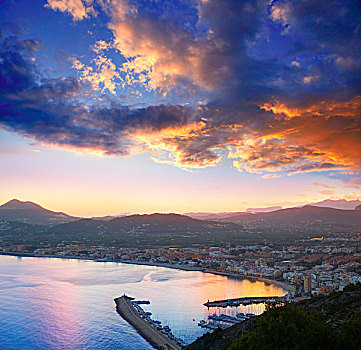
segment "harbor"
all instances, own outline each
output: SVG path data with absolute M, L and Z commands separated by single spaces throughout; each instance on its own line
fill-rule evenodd
M 229 299 L 222 300 L 210 301 L 209 300 L 205 303 L 203 305 L 207 307 L 229 307 L 227 306 L 236 307 L 242 305 L 246 305 L 263 303 L 270 302 L 283 302 L 287 300 L 287 296 L 271 296 L 269 297 L 245 297 Z
M 231 316 L 224 314 L 217 315 L 216 313 L 213 314 L 208 316 L 208 320 L 200 320 L 198 324 L 198 326 L 212 330 L 214 330 L 218 328 L 224 329 L 229 327 L 233 325 L 233 324 L 240 323 L 251 318 L 256 316 L 252 313 L 245 314 L 243 313 L 237 313 L 236 317 Z
M 175 337 L 168 326 L 162 326 L 160 321 L 152 320 L 150 312 L 145 312 L 140 305 L 143 304 L 149 304 L 149 301 L 137 301 L 130 297 L 125 295 L 114 299 L 116 306 L 117 312 L 130 324 L 153 346 L 157 349 L 164 350 L 181 350 L 184 344 L 181 339 Z

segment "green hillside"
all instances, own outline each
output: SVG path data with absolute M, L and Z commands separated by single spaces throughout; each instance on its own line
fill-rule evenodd
M 269 305 L 264 313 L 260 316 L 223 330 L 216 330 L 213 334 L 208 333 L 185 348 L 189 350 L 220 350 L 299 349 L 361 349 L 361 283 L 346 287 L 344 291 L 332 293 L 326 296 L 320 296 L 295 304 L 287 304 L 283 306 Z

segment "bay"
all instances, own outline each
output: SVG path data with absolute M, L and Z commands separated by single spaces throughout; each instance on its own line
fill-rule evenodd
M 256 296 L 285 295 L 286 291 L 277 286 L 258 281 L 241 280 L 197 271 L 184 271 L 160 267 L 70 259 L 0 256 L 0 349 L 153 349 L 135 330 L 116 313 L 114 299 L 124 293 L 137 299 L 150 300 L 150 305 L 145 305 L 144 309 L 153 313 L 152 318 L 161 321 L 163 325 L 168 325 L 176 336 L 189 343 L 207 331 L 197 325 L 200 319 L 205 319 L 213 312 L 234 315 L 238 312 L 249 312 L 260 314 L 265 309 L 263 304 L 223 309 L 214 308 L 208 309 L 202 304 L 208 300 L 223 299 L 245 296 Z

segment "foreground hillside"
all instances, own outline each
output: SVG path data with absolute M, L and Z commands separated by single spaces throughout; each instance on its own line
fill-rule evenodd
M 189 350 L 220 350 L 259 349 L 361 349 L 361 283 L 356 284 L 349 286 L 342 292 L 333 293 L 327 296 L 320 296 L 295 304 L 290 304 L 280 307 L 270 306 L 266 312 L 260 316 L 223 330 L 217 330 L 211 334 L 206 334 L 185 348 Z

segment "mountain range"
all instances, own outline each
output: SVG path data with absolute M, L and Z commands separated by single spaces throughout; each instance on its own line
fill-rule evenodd
M 276 210 L 268 212 L 243 212 L 211 214 L 207 213 L 197 213 L 193 216 L 170 213 L 166 214 L 130 215 L 119 217 L 81 218 L 68 215 L 62 212 L 51 211 L 31 202 L 24 202 L 17 200 L 12 200 L 0 207 L 0 238 L 5 238 L 12 242 L 23 243 L 29 240 L 43 242 L 72 242 L 76 241 L 88 244 L 118 244 L 124 246 L 159 246 L 199 244 L 208 245 L 223 243 L 288 238 L 294 239 L 298 237 L 326 235 L 337 232 L 348 232 L 361 229 L 361 204 L 353 210 L 345 210 L 307 205 L 308 206 Z
M 301 208 L 314 207 L 351 211 L 361 204 L 360 200 L 347 201 L 347 200 L 328 200 L 301 207 L 289 208 L 284 209 L 279 206 L 275 206 L 264 208 L 249 208 L 244 212 L 222 212 L 218 213 L 196 212 L 185 213 L 184 216 L 199 220 L 211 220 L 237 222 L 235 223 L 263 220 L 269 220 L 276 223 L 280 223 L 284 220 L 299 221 L 318 219 L 333 222 L 343 222 L 354 215 L 349 213 L 330 210 L 313 209 L 303 210 L 296 210 Z M 20 222 L 29 224 L 46 225 L 53 226 L 59 224 L 72 222 L 83 218 L 69 215 L 63 212 L 57 212 L 49 210 L 33 202 L 27 201 L 22 201 L 13 199 L 8 202 L 0 206 L 0 220 Z M 141 220 L 142 215 L 132 215 L 129 213 L 113 216 L 93 217 L 92 220 L 97 221 L 110 221 L 125 217 L 135 217 Z M 325 216 L 329 215 L 328 219 Z
M 242 224 L 260 224 L 261 226 L 288 225 L 312 224 L 343 225 L 356 226 L 361 225 L 361 211 L 355 208 L 354 210 L 344 210 L 325 207 L 307 205 L 299 208 L 297 207 L 278 210 L 270 212 L 253 214 L 249 213 L 233 216 L 224 220 Z
M 272 207 L 258 208 L 247 208 L 245 212 L 222 212 L 218 213 L 196 212 L 190 212 L 184 214 L 194 218 L 205 220 L 228 220 L 234 217 L 247 214 L 251 214 L 266 213 L 276 211 L 283 209 L 285 210 L 289 208 L 283 208 L 280 206 L 270 206 Z M 333 209 L 348 210 L 352 210 L 361 204 L 361 200 L 347 200 L 343 199 L 337 200 L 328 199 L 318 202 L 312 203 L 307 205 L 318 207 L 325 207 Z M 298 206 L 299 209 L 304 206 Z

